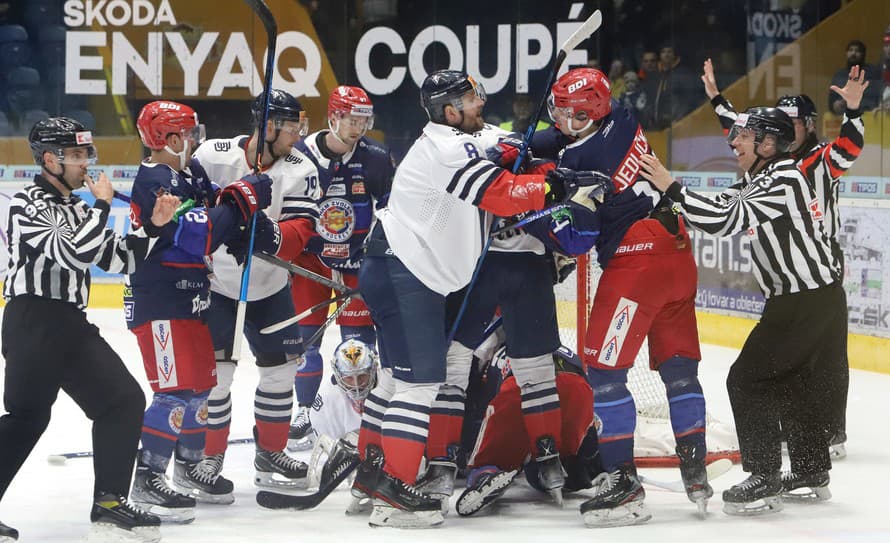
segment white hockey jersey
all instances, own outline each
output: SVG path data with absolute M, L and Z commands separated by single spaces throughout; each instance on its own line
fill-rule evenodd
M 331 381 L 330 377 L 326 376 L 311 407 L 310 419 L 313 427 L 320 435 L 325 435 L 335 440 L 340 439 L 350 432 L 358 432 L 361 424 L 361 406 L 352 401 L 342 389 Z
M 319 214 L 315 202 L 321 195 L 318 181 L 319 175 L 314 164 L 295 148 L 285 157 L 281 157 L 268 168 L 262 172 L 272 178 L 272 204 L 264 211 L 270 218 L 281 220 L 303 217 L 315 220 Z M 245 151 L 250 136 L 239 136 L 231 139 L 214 139 L 205 141 L 195 152 L 194 156 L 202 165 L 211 181 L 223 187 L 252 173 Z M 212 256 L 211 290 L 231 299 L 239 299 L 242 269 L 233 256 L 228 253 L 223 245 Z M 254 258 L 251 264 L 251 271 L 247 299 L 251 301 L 265 299 L 285 287 L 288 281 L 288 272 L 280 268 Z

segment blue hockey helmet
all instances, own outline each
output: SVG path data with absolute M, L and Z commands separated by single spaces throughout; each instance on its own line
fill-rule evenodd
M 301 131 L 301 135 L 308 133 L 308 119 L 305 111 L 298 100 L 294 96 L 287 92 L 279 89 L 270 90 L 269 103 L 268 120 L 274 121 L 278 127 L 282 121 L 292 121 L 300 124 Z M 251 105 L 251 111 L 253 118 L 254 124 L 258 124 L 262 116 L 262 107 L 263 95 L 261 92 L 253 101 Z
M 481 100 L 486 101 L 486 95 L 483 86 L 466 73 L 454 70 L 440 70 L 427 75 L 421 86 L 421 104 L 431 121 L 442 124 L 446 123 L 444 111 L 444 107 L 450 104 L 459 111 L 463 110 L 462 96 L 472 89 Z

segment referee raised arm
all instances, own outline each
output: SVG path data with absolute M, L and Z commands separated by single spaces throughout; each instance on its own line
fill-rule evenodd
M 741 169 L 746 172 L 737 184 L 713 199 L 678 185 L 655 156 L 643 156 L 643 175 L 681 206 L 691 225 L 718 237 L 746 233 L 750 236 L 755 275 L 767 300 L 760 320 L 751 332 L 726 380 L 741 448 L 743 467 L 752 476 L 723 493 L 725 513 L 746 515 L 778 511 L 783 507 L 779 495 L 805 487 L 813 499 L 827 499 L 830 464 L 828 449 L 826 398 L 833 384 L 818 367 L 843 356 L 845 350 L 846 316 L 839 260 L 832 252 L 818 199 L 788 151 L 795 137 L 791 118 L 778 108 L 754 107 L 739 115 L 728 137 Z M 792 471 L 780 476 L 782 430 L 786 434 Z
M 2 321 L 2 353 L 5 359 L 4 403 L 7 414 L 0 418 L 0 499 L 50 422 L 51 408 L 60 389 L 66 392 L 92 421 L 95 481 L 91 518 L 94 530 L 139 533 L 147 541 L 157 541 L 159 520 L 126 503 L 146 403 L 141 389 L 118 356 L 99 334 L 99 329 L 87 321 L 85 312 L 90 286 L 90 266 L 96 264 L 110 272 L 130 272 L 147 251 L 151 240 L 130 235 L 122 238 L 106 227 L 114 189 L 103 172 L 94 182 L 87 173 L 87 167 L 97 159 L 91 133 L 76 120 L 60 117 L 39 121 L 32 129 L 28 138 L 35 162 L 43 168 L 34 181 L 11 199 L 7 229 L 9 260 L 3 295 L 7 302 Z M 152 222 L 159 226 L 169 222 L 179 202 L 174 196 L 163 196 L 155 207 Z M 92 207 L 72 193 L 86 184 L 97 200 Z

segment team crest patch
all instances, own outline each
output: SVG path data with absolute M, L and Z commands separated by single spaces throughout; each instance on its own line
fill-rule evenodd
M 344 199 L 336 198 L 324 201 L 321 205 L 319 211 L 319 218 L 317 224 L 317 231 L 324 240 L 332 242 L 342 242 L 346 241 L 351 237 L 355 227 L 355 215 L 354 210 L 350 202 Z
M 168 418 L 168 422 L 169 426 L 174 433 L 180 433 L 183 424 L 185 408 L 182 406 L 177 406 L 171 410 Z
M 200 426 L 204 426 L 207 424 L 208 416 L 208 407 L 205 402 L 195 413 L 195 422 Z
M 354 194 L 366 194 L 366 190 L 364 182 L 353 182 L 351 189 L 353 195 Z

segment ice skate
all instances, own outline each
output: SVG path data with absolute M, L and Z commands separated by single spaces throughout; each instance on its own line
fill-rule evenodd
M 561 506 L 563 502 L 562 489 L 565 482 L 565 473 L 559 458 L 559 453 L 556 447 L 554 439 L 550 436 L 539 437 L 536 443 L 537 453 L 535 460 L 537 467 L 538 481 L 542 489 L 550 494 L 554 499 L 557 504 Z
M 358 466 L 351 490 L 351 501 L 346 510 L 347 515 L 367 514 L 372 511 L 373 504 L 372 496 L 377 484 L 383 464 L 384 459 L 382 450 L 376 445 L 371 444 L 366 447 L 365 460 Z
M 503 495 L 517 474 L 519 470 L 503 471 L 495 466 L 483 466 L 472 470 L 467 479 L 467 487 L 456 502 L 456 512 L 462 516 L 471 516 L 493 502 Z
M 94 502 L 90 515 L 92 526 L 88 539 L 89 543 L 157 543 L 161 538 L 159 527 L 161 522 L 159 517 L 148 513 L 128 502 L 126 498 L 111 493 L 107 493 L 99 496 Z
M 175 461 L 173 482 L 178 488 L 194 498 L 200 503 L 227 505 L 234 502 L 233 490 L 234 486 L 232 482 L 221 475 L 224 458 L 224 453 L 206 457 L 198 462 L 191 462 L 178 458 Z
M 724 512 L 729 515 L 750 516 L 780 512 L 783 508 L 782 499 L 780 495 L 783 489 L 783 485 L 779 472 L 767 474 L 753 474 L 744 481 L 723 492 Z
M 596 493 L 593 498 L 581 504 L 580 508 L 586 527 L 597 528 L 632 525 L 645 523 L 653 516 L 644 503 L 645 493 L 637 475 L 635 467 L 631 464 L 624 464 L 617 467 L 614 471 L 601 473 L 592 481 L 592 486 Z
M 428 495 L 433 498 L 441 500 L 443 508 L 443 514 L 446 514 L 449 506 L 449 500 L 454 491 L 454 483 L 458 469 L 456 461 L 456 449 L 454 450 L 449 450 L 449 456 L 430 460 L 425 474 L 420 478 L 415 486 L 421 492 Z
M 677 446 L 676 451 L 680 461 L 679 466 L 683 483 L 689 500 L 697 505 L 699 516 L 704 519 L 707 514 L 707 502 L 713 495 L 713 489 L 708 481 L 704 455 L 696 459 L 696 451 L 694 447 L 685 444 Z
M 802 474 L 791 472 L 783 472 L 781 476 L 782 492 L 781 496 L 783 501 L 803 503 L 809 503 L 825 501 L 830 499 L 832 495 L 829 488 L 830 477 L 828 471 L 824 471 L 811 474 Z
M 418 491 L 416 487 L 408 484 L 393 476 L 381 470 L 374 496 L 374 505 L 368 524 L 373 527 L 421 528 L 436 527 L 444 522 L 440 501 Z
M 0 543 L 11 543 L 18 540 L 18 531 L 0 521 Z
M 287 450 L 292 452 L 310 450 L 313 448 L 318 436 L 316 430 L 311 426 L 309 406 L 300 406 L 297 414 L 288 432 Z
M 131 493 L 131 501 L 136 505 L 151 514 L 158 516 L 162 523 L 173 523 L 184 524 L 194 522 L 195 516 L 196 500 L 192 497 L 177 492 L 168 485 L 165 474 L 152 471 L 147 465 L 137 466 L 133 487 Z

